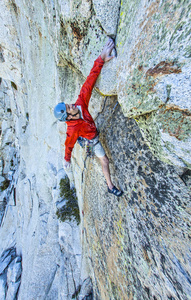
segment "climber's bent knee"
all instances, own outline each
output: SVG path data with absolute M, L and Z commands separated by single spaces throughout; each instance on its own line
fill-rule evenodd
M 94 151 L 95 155 L 99 158 L 101 158 L 105 156 L 105 152 L 103 148 L 103 147 L 99 141 L 94 147 Z
M 109 160 L 107 156 L 106 155 L 102 157 L 99 157 L 100 161 L 102 166 L 108 166 L 109 164 Z

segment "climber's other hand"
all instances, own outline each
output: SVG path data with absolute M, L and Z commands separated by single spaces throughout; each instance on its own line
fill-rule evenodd
M 64 159 L 63 165 L 64 169 L 69 169 L 71 165 L 71 162 L 69 162 L 65 160 Z

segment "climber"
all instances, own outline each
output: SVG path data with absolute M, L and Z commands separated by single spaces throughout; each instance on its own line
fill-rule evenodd
M 103 49 L 100 56 L 96 59 L 88 77 L 87 78 L 81 89 L 77 100 L 75 104 L 66 104 L 63 102 L 57 104 L 54 110 L 54 114 L 56 118 L 60 121 L 65 121 L 67 125 L 66 139 L 65 144 L 65 149 L 64 168 L 68 169 L 70 166 L 71 153 L 76 142 L 79 137 L 85 138 L 89 142 L 91 143 L 93 150 L 95 154 L 99 159 L 101 163 L 102 168 L 108 187 L 108 192 L 113 194 L 119 197 L 124 193 L 115 187 L 111 180 L 109 166 L 109 161 L 101 144 L 99 141 L 98 134 L 94 121 L 88 110 L 88 106 L 92 91 L 98 77 L 100 73 L 104 63 L 109 61 L 115 56 L 111 56 L 112 49 L 114 48 L 114 41 L 110 38 Z

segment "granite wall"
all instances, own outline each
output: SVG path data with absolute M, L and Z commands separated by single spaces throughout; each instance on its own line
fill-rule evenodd
M 1 129 L 0 196 L 1 237 L 0 250 L 2 272 L 0 276 L 2 299 L 7 299 L 12 284 L 10 280 L 5 280 L 11 261 L 3 268 L 4 255 L 14 249 L 14 258 L 19 257 L 18 264 L 22 263 L 14 296 L 19 299 L 142 299 L 191 299 L 190 234 L 190 208 L 191 158 L 190 123 L 191 60 L 190 35 L 191 7 L 189 1 L 183 0 L 136 0 L 111 1 L 103 0 L 45 0 L 39 1 L 3 0 L 0 7 L 1 14 L 0 31 L 0 122 Z M 70 178 L 71 186 L 75 184 L 81 219 L 79 227 L 75 222 L 59 222 L 55 211 L 65 203 L 60 196 L 60 181 L 67 175 L 63 169 L 63 160 L 66 125 L 56 122 L 53 113 L 54 106 L 61 101 L 74 104 L 81 87 L 93 64 L 109 36 L 114 37 L 116 46 L 115 58 L 104 65 L 92 95 L 89 108 L 100 132 L 100 138 L 110 160 L 112 179 L 125 192 L 120 201 L 108 193 L 100 164 L 96 158 L 90 159 L 79 145 L 75 146 L 72 157 L 72 167 L 67 174 Z

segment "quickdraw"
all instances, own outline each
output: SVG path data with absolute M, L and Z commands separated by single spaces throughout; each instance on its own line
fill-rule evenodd
M 98 139 L 95 143 L 94 138 L 93 140 L 89 140 L 85 138 L 81 137 L 80 136 L 77 140 L 80 146 L 86 150 L 86 153 L 88 157 L 93 157 L 95 155 L 94 150 L 94 146 L 98 144 L 99 142 L 99 141 Z

